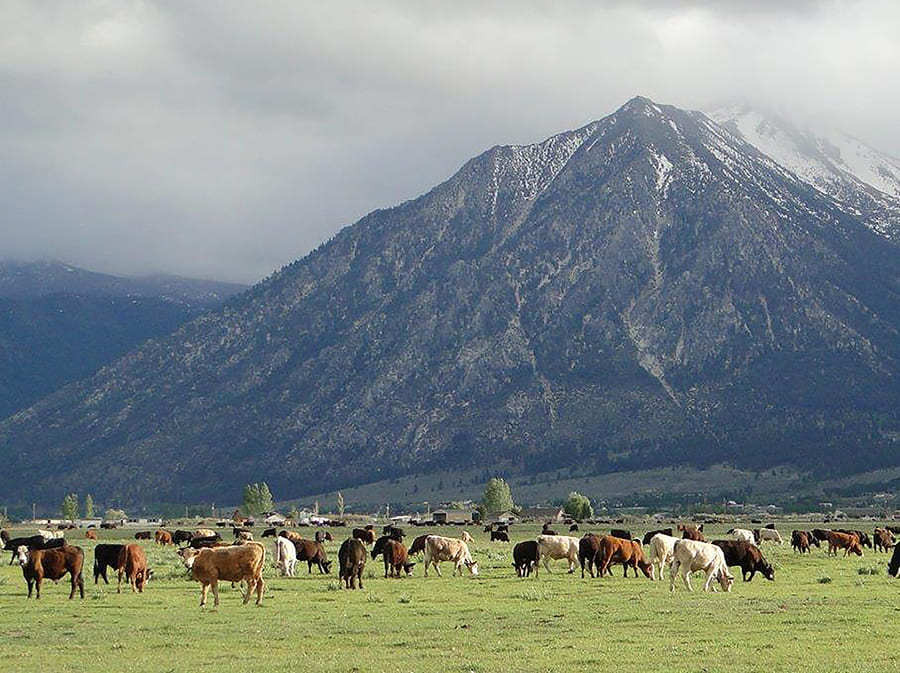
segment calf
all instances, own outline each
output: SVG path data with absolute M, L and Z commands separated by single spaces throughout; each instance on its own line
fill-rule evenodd
M 22 545 L 17 548 L 17 557 L 23 571 L 23 575 L 28 587 L 28 598 L 31 598 L 33 586 L 36 590 L 36 599 L 40 598 L 42 582 L 46 578 L 56 582 L 68 573 L 71 580 L 71 588 L 69 599 L 73 598 L 77 587 L 83 600 L 84 596 L 84 583 L 82 574 L 84 559 L 84 551 L 79 547 L 66 545 L 59 548 L 29 550 L 28 546 Z
M 633 539 L 630 531 L 623 529 L 611 529 L 610 534 L 612 536 L 620 539 L 629 540 Z
M 758 571 L 767 579 L 774 581 L 774 569 L 763 557 L 758 547 L 754 544 L 745 540 L 717 540 L 712 543 L 721 548 L 727 565 L 741 567 L 743 581 L 751 581 Z
M 309 540 L 302 539 L 293 541 L 296 551 L 298 562 L 306 561 L 308 564 L 308 572 L 311 573 L 311 568 L 315 563 L 322 574 L 329 573 L 332 562 L 327 560 L 327 554 L 322 543 Z
M 151 533 L 148 531 L 139 531 L 134 534 L 134 539 L 139 540 L 151 540 Z
M 125 549 L 125 545 L 121 544 L 98 544 L 94 549 L 94 562 L 93 571 L 95 584 L 98 583 L 99 578 L 103 578 L 105 583 L 108 584 L 107 569 L 110 568 L 118 572 L 119 568 L 119 561 L 121 552 Z
M 662 534 L 671 537 L 673 536 L 673 528 L 667 528 L 665 529 L 661 529 L 650 531 L 643 536 L 642 543 L 644 546 L 648 545 L 652 539 L 656 534 Z
M 173 544 L 179 545 L 183 543 L 190 543 L 190 542 L 194 536 L 190 531 L 176 530 L 171 536 Z
M 425 550 L 427 534 L 425 535 L 421 535 L 415 538 L 412 544 L 408 550 L 408 555 L 412 556 L 411 555 L 424 552 Z
M 793 530 L 791 536 L 791 546 L 793 550 L 802 554 L 804 553 L 810 553 L 810 542 L 807 532 L 798 530 Z
M 317 530 L 315 533 L 315 541 L 318 542 L 333 541 L 333 536 L 329 531 L 321 530 Z
M 538 577 L 539 571 L 539 555 L 538 542 L 531 540 L 517 543 L 513 549 L 513 564 L 519 577 L 525 577 L 530 575 L 533 569 L 536 577 Z
M 726 592 L 730 592 L 734 579 L 728 569 L 721 547 L 701 541 L 686 539 L 677 540 L 674 546 L 674 557 L 670 573 L 670 591 L 674 591 L 677 577 L 680 571 L 685 585 L 689 591 L 693 591 L 690 581 L 690 573 L 703 570 L 707 577 L 704 586 L 705 591 L 711 591 L 713 581 L 718 581 L 720 585 Z
M 275 537 L 277 536 L 277 532 L 275 528 L 270 528 L 265 530 L 264 530 L 261 536 L 263 538 L 271 537 Z
M 594 565 L 597 553 L 599 549 L 599 544 L 601 537 L 593 533 L 586 533 L 579 541 L 578 559 L 581 570 L 581 576 L 583 579 L 586 564 L 591 577 L 595 577 L 594 570 Z M 599 571 L 599 564 L 597 568 Z
M 97 540 L 97 535 L 95 531 L 93 530 L 87 530 L 85 534 L 86 539 L 93 540 Z
M 779 545 L 783 544 L 783 540 L 778 531 L 773 528 L 766 527 L 759 530 L 759 542 L 769 541 Z
M 297 558 L 295 545 L 292 541 L 284 537 L 278 536 L 275 541 L 275 557 L 276 567 L 280 569 L 283 575 L 293 577 Z
M 218 580 L 247 583 L 247 591 L 243 595 L 243 605 L 248 602 L 255 588 L 257 596 L 256 604 L 260 606 L 264 587 L 262 572 L 265 560 L 265 549 L 261 543 L 249 542 L 243 545 L 215 548 L 195 549 L 188 546 L 177 551 L 185 566 L 191 570 L 193 578 L 201 583 L 201 607 L 205 604 L 209 588 L 212 588 L 215 607 L 219 605 Z
M 355 528 L 352 531 L 352 537 L 361 541 L 367 545 L 375 543 L 375 535 L 374 530 L 366 528 L 365 529 Z
M 490 542 L 509 542 L 509 537 L 507 532 L 503 531 L 491 531 Z
M 894 545 L 893 535 L 890 530 L 879 528 L 875 528 L 873 536 L 874 542 L 874 550 L 888 552 Z
M 834 531 L 830 531 L 828 538 L 828 555 L 836 555 L 838 549 L 844 549 L 844 556 L 847 556 L 851 552 L 856 554 L 861 557 L 864 555 L 857 536 L 845 533 Z
M 118 558 L 118 574 L 117 593 L 121 593 L 121 584 L 123 576 L 127 578 L 133 592 L 143 593 L 143 589 L 150 577 L 150 572 L 147 567 L 146 558 L 143 548 L 138 544 L 132 543 L 123 547 Z
M 363 573 L 367 558 L 366 550 L 362 542 L 355 538 L 351 537 L 344 541 L 338 551 L 339 567 L 339 574 L 340 580 L 343 580 L 347 589 L 354 589 L 356 584 L 360 590 L 363 588 Z
M 403 543 L 388 535 L 384 535 L 377 540 L 373 547 L 371 554 L 373 561 L 379 554 L 383 555 L 385 571 L 385 578 L 392 577 L 401 578 L 401 569 L 408 575 L 410 575 L 415 562 L 409 562 L 407 550 Z
M 636 578 L 639 567 L 646 577 L 652 579 L 651 565 L 645 559 L 641 545 L 638 541 L 628 540 L 611 535 L 600 537 L 594 563 L 599 567 L 599 577 L 603 577 L 613 563 L 622 563 L 624 571 L 624 576 L 627 577 L 627 571 L 630 566 L 633 570 Z
M 155 543 L 159 545 L 165 546 L 173 543 L 173 535 L 168 530 L 160 529 L 155 532 Z
M 543 561 L 545 569 L 550 573 L 549 559 L 567 559 L 569 568 L 568 573 L 573 573 L 575 569 L 575 565 L 578 561 L 578 553 L 580 540 L 574 537 L 551 535 L 540 535 L 537 539 L 540 557 Z
M 663 568 L 670 565 L 674 558 L 674 547 L 679 538 L 663 533 L 658 533 L 650 540 L 650 553 L 651 573 L 654 577 L 657 565 L 659 569 L 659 579 L 663 580 Z

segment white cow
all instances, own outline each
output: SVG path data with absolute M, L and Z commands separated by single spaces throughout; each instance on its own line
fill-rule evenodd
M 290 577 L 294 577 L 294 571 L 297 560 L 296 551 L 296 547 L 292 541 L 284 537 L 277 537 L 275 540 L 275 566 L 281 570 L 282 574 Z
M 766 541 L 770 541 L 780 545 L 783 544 L 783 540 L 777 530 L 773 529 L 765 528 L 759 529 L 760 542 Z
M 63 538 L 65 534 L 65 531 L 52 531 L 44 529 L 38 529 L 37 534 L 43 537 L 45 541 L 49 541 L 55 539 Z
M 564 559 L 568 560 L 569 568 L 568 572 L 573 573 L 578 562 L 579 542 L 579 538 L 569 536 L 555 535 L 539 535 L 537 539 L 538 547 L 539 560 L 543 560 L 544 566 L 551 573 L 548 560 L 551 559 L 555 560 Z
M 756 546 L 756 542 L 754 534 L 752 530 L 737 528 L 732 529 L 733 538 L 737 541 L 744 541 Z
M 439 577 L 441 577 L 439 565 L 441 561 L 454 561 L 454 568 L 453 575 L 462 574 L 462 566 L 467 567 L 472 575 L 478 575 L 478 565 L 472 558 L 466 543 L 462 540 L 434 535 L 430 535 L 426 538 L 424 554 L 425 564 L 424 577 L 428 576 L 429 565 L 433 566 Z
M 460 538 L 462 541 L 467 543 L 474 542 L 474 540 L 472 536 L 467 531 L 463 531 L 462 536 L 461 534 Z
M 714 580 L 718 581 L 725 592 L 730 592 L 734 579 L 729 570 L 725 560 L 723 550 L 719 547 L 710 543 L 681 539 L 676 542 L 674 548 L 674 558 L 670 572 L 670 591 L 674 591 L 677 577 L 680 570 L 685 585 L 689 591 L 693 591 L 690 581 L 690 572 L 705 571 L 707 577 L 704 587 L 704 591 L 710 591 Z
M 651 564 L 651 579 L 656 579 L 657 564 L 659 574 L 658 579 L 662 582 L 663 576 L 663 567 L 670 566 L 674 557 L 674 547 L 676 542 L 680 539 L 672 536 L 661 533 L 658 533 L 651 538 L 649 545 L 650 549 L 649 556 L 649 561 Z

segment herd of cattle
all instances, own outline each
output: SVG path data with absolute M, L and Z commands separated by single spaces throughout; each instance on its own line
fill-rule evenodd
M 705 572 L 704 590 L 715 590 L 716 582 L 727 593 L 735 580 L 729 568 L 740 567 L 743 581 L 751 581 L 757 572 L 767 579 L 774 580 L 774 568 L 764 558 L 760 548 L 763 542 L 781 545 L 784 539 L 772 525 L 756 530 L 733 528 L 726 533 L 732 538 L 706 542 L 702 526 L 687 525 L 650 531 L 641 539 L 622 529 L 612 529 L 609 534 L 586 533 L 581 537 L 558 534 L 546 524 L 536 539 L 519 542 L 512 549 L 513 565 L 518 577 L 538 576 L 541 563 L 550 572 L 549 560 L 566 560 L 570 574 L 580 565 L 581 575 L 605 577 L 614 565 L 622 565 L 625 578 L 631 568 L 636 578 L 639 571 L 650 580 L 663 580 L 664 569 L 668 568 L 671 591 L 675 589 L 678 575 L 691 591 L 690 573 Z M 219 605 L 218 582 L 241 583 L 245 605 L 255 592 L 257 605 L 261 602 L 265 584 L 262 576 L 266 558 L 266 547 L 247 528 L 234 528 L 234 543 L 226 542 L 212 529 L 139 532 L 134 537 L 138 540 L 154 539 L 157 545 L 178 545 L 177 554 L 194 579 L 201 584 L 201 607 L 212 589 L 215 606 Z M 352 535 L 339 546 L 338 559 L 340 580 L 348 589 L 363 588 L 363 574 L 367 559 L 382 557 L 385 578 L 412 574 L 416 554 L 423 554 L 425 578 L 431 567 L 441 577 L 440 562 L 452 562 L 454 575 L 466 569 L 475 576 L 479 569 L 468 548 L 473 537 L 465 530 L 459 539 L 430 534 L 417 536 L 407 549 L 404 530 L 392 525 L 385 526 L 378 537 L 372 525 L 352 530 Z M 34 588 L 39 599 L 43 579 L 58 580 L 69 574 L 71 583 L 70 600 L 78 590 L 84 598 L 84 549 L 67 544 L 61 532 L 40 531 L 34 536 L 12 538 L 5 530 L 0 532 L 4 549 L 11 552 L 10 564 L 19 561 L 30 599 Z M 900 575 L 900 543 L 895 545 L 894 534 L 900 534 L 900 527 L 875 528 L 872 537 L 860 530 L 833 529 L 793 530 L 790 538 L 793 551 L 804 554 L 826 542 L 828 554 L 863 555 L 863 546 L 884 552 L 893 551 L 887 570 L 892 578 Z M 270 528 L 261 535 L 274 538 L 274 564 L 283 576 L 294 577 L 297 562 L 307 562 L 308 573 L 315 565 L 323 575 L 331 571 L 324 542 L 333 540 L 330 531 L 317 530 L 313 539 L 307 539 L 295 532 Z M 103 544 L 94 547 L 94 582 L 108 582 L 107 569 L 118 573 L 117 593 L 124 578 L 135 592 L 142 592 L 152 576 L 141 544 Z M 485 527 L 493 542 L 509 542 L 507 525 Z

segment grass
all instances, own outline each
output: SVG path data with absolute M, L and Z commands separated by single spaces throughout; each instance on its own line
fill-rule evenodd
M 261 607 L 241 606 L 239 590 L 222 585 L 220 610 L 199 609 L 199 585 L 191 581 L 172 550 L 144 544 L 156 576 L 142 596 L 92 583 L 92 543 L 72 536 L 70 542 L 86 547 L 86 600 L 67 601 L 67 582 L 46 583 L 41 601 L 27 601 L 20 568 L 0 565 L 0 646 L 12 665 L 23 664 L 30 670 L 81 671 L 90 668 L 143 671 L 300 670 L 345 671 L 439 671 L 443 672 L 605 670 L 612 662 L 629 670 L 646 670 L 663 659 L 667 672 L 726 671 L 740 661 L 740 671 L 796 671 L 797 654 L 803 652 L 804 671 L 838 671 L 880 671 L 900 669 L 900 652 L 894 648 L 896 609 L 891 598 L 898 586 L 882 569 L 889 556 L 866 550 L 865 557 L 826 557 L 823 549 L 801 556 L 784 547 L 765 545 L 763 554 L 777 565 L 776 581 L 736 582 L 732 594 L 688 592 L 679 584 L 671 594 L 667 584 L 620 575 L 594 580 L 566 574 L 560 561 L 538 578 L 517 579 L 511 566 L 511 545 L 488 542 L 484 533 L 471 529 L 480 575 L 453 578 L 446 563 L 443 578 L 423 578 L 420 563 L 411 578 L 384 579 L 381 563 L 369 561 L 363 591 L 340 590 L 333 575 L 307 574 L 305 563 L 297 578 L 279 578 L 270 566 L 265 572 L 269 587 Z M 534 536 L 537 528 L 513 527 L 514 541 Z M 338 529 L 328 551 L 333 558 L 345 531 Z M 431 530 L 458 537 L 461 528 Z M 103 533 L 103 542 L 121 532 Z M 724 537 L 725 525 L 711 537 Z

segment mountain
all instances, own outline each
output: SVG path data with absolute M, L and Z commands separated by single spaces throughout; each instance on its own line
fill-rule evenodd
M 96 273 L 58 262 L 21 263 L 0 261 L 0 419 L 31 405 L 63 386 L 93 374 L 101 366 L 120 357 L 149 338 L 164 336 L 241 289 L 240 285 L 164 276 L 131 279 Z
M 790 463 L 815 474 L 846 473 L 896 463 L 900 421 L 900 256 L 897 245 L 872 230 L 870 220 L 794 175 L 731 131 L 705 116 L 637 97 L 601 120 L 531 146 L 497 146 L 466 163 L 453 177 L 415 200 L 371 213 L 310 254 L 226 303 L 0 424 L 0 490 L 12 500 L 50 499 L 72 489 L 127 501 L 201 502 L 236 496 L 244 482 L 265 480 L 284 498 L 414 473 L 451 469 L 533 472 L 575 465 L 584 473 L 726 462 L 751 469 Z
M 711 112 L 710 117 L 726 127 L 803 181 L 837 200 L 851 213 L 864 219 L 875 232 L 895 241 L 900 241 L 900 160 L 882 153 L 851 136 L 833 131 L 822 133 L 799 127 L 776 113 L 762 111 L 744 103 L 721 107 Z

